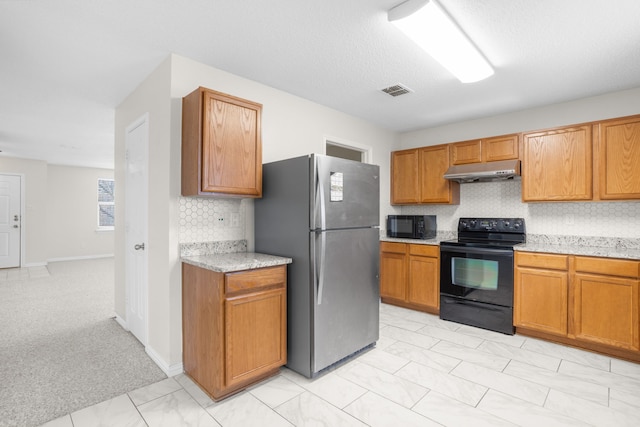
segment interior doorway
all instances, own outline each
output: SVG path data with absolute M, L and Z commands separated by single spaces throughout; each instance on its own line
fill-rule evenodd
M 12 268 L 21 266 L 22 206 L 22 178 L 18 175 L 0 174 L 0 268 Z
M 142 344 L 146 346 L 148 337 L 148 233 L 147 227 L 148 171 L 149 116 L 145 114 L 127 127 L 125 136 L 126 156 L 125 201 L 125 243 L 126 247 L 125 260 L 126 294 L 126 319 L 127 327 L 130 331 Z
M 371 148 L 357 143 L 336 138 L 325 138 L 325 154 L 329 156 L 335 157 L 366 163 L 370 163 L 371 155 Z

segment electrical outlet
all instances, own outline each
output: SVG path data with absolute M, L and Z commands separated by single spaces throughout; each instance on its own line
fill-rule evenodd
M 230 226 L 233 227 L 239 227 L 240 225 L 240 214 L 236 212 L 234 212 L 230 214 Z
M 218 227 L 225 227 L 226 225 L 226 219 L 224 214 L 222 213 L 218 213 L 214 215 L 214 225 Z
M 564 221 L 565 225 L 574 225 L 574 215 L 572 214 L 565 214 Z

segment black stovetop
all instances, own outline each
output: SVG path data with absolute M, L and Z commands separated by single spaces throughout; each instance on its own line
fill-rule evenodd
M 526 230 L 523 218 L 460 218 L 458 225 L 458 239 L 440 242 L 444 246 L 487 247 L 494 248 L 504 248 L 513 247 L 514 245 L 526 242 Z

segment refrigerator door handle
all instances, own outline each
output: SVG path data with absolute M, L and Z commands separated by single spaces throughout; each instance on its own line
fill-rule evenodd
M 318 210 L 317 208 L 319 204 L 320 224 L 320 229 L 325 230 L 326 228 L 326 206 L 325 202 L 324 181 L 320 175 L 319 167 L 316 167 L 316 204 L 317 202 L 315 215 L 318 215 Z
M 316 250 L 316 266 L 317 297 L 317 303 L 319 306 L 322 302 L 322 296 L 324 285 L 325 268 L 326 250 L 326 232 L 316 232 L 316 243 L 320 238 L 320 246 L 319 250 Z

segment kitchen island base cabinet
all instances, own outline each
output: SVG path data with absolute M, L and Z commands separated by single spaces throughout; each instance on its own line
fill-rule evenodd
M 221 273 L 183 263 L 183 357 L 184 371 L 215 401 L 238 392 L 250 385 L 279 372 L 279 368 L 286 363 L 286 266 L 270 267 L 231 273 Z
M 439 246 L 431 245 L 398 243 L 392 242 L 380 242 L 380 293 L 382 302 L 435 314 L 439 314 Z

